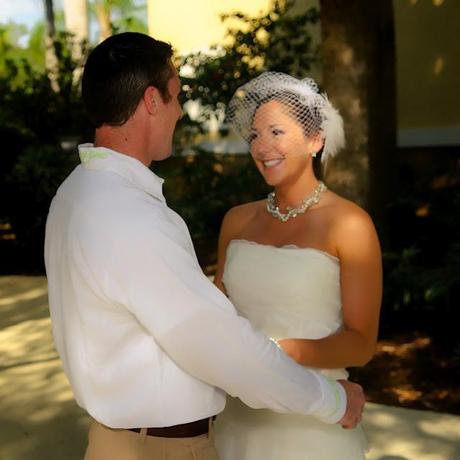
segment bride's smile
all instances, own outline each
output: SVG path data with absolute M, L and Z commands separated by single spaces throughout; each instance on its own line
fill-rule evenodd
M 255 114 L 251 130 L 250 141 L 251 154 L 259 171 L 269 185 L 276 186 L 297 180 L 307 169 L 311 140 L 305 136 L 303 129 L 290 112 L 288 108 L 280 101 L 272 100 L 260 106 Z
M 284 159 L 282 158 L 278 159 L 268 160 L 263 160 L 262 162 L 264 166 L 265 169 L 270 169 L 274 168 L 278 166 L 282 163 Z

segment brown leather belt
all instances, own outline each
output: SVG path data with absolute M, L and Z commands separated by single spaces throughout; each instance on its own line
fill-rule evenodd
M 147 428 L 147 435 L 151 436 L 169 438 L 176 438 L 193 437 L 209 433 L 209 427 L 210 417 L 196 421 L 167 427 L 162 427 L 158 428 L 154 427 Z M 129 431 L 140 433 L 143 428 L 130 428 Z M 215 416 L 211 418 L 214 420 Z

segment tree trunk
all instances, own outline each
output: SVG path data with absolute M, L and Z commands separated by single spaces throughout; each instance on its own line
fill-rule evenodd
M 327 180 L 335 190 L 369 209 L 377 220 L 381 217 L 387 203 L 391 200 L 395 187 L 396 143 L 396 99 L 394 25 L 392 0 L 381 0 L 377 2 L 364 2 L 360 0 L 348 0 L 345 6 L 341 0 L 321 0 L 321 19 L 323 42 L 323 64 L 324 86 L 330 98 L 341 112 L 344 122 L 347 145 L 343 152 L 332 162 L 327 172 Z
M 82 54 L 82 43 L 89 41 L 89 21 L 87 0 L 64 0 L 64 13 L 66 30 L 72 34 L 73 36 L 72 57 L 75 62 L 81 63 L 83 57 Z M 73 76 L 74 83 L 78 82 L 83 70 L 82 66 L 78 66 L 75 70 Z
M 50 36 L 53 40 L 55 37 L 55 24 L 54 11 L 53 0 L 44 0 L 44 4 L 46 20 L 46 28 L 48 36 Z
M 57 80 L 58 74 L 58 63 L 54 46 L 54 42 L 56 34 L 55 27 L 53 0 L 43 0 L 44 2 L 46 31 L 45 42 L 46 53 L 45 58 L 45 64 L 52 89 L 57 92 L 59 91 L 59 85 Z
M 89 36 L 89 26 L 88 9 L 87 0 L 64 0 L 64 10 L 66 30 L 73 34 L 77 42 L 87 41 Z
M 95 3 L 95 10 L 100 30 L 99 38 L 101 42 L 112 35 L 111 10 L 112 2 L 109 0 L 97 0 Z

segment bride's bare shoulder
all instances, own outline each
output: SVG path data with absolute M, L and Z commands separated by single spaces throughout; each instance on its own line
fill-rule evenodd
M 235 206 L 228 211 L 227 214 L 231 219 L 249 219 L 255 216 L 261 209 L 265 209 L 265 204 L 266 200 L 262 200 L 254 201 Z
M 365 210 L 355 203 L 338 195 L 332 193 L 330 201 L 329 212 L 331 228 L 338 242 L 343 242 L 350 246 L 350 241 L 354 241 L 363 243 L 369 238 L 376 239 L 376 232 L 374 224 L 370 215 Z
M 265 200 L 260 200 L 239 205 L 232 208 L 225 215 L 222 225 L 222 232 L 231 234 L 233 237 L 239 234 L 259 213 L 265 209 Z
M 348 223 L 354 221 L 368 222 L 371 221 L 371 218 L 367 212 L 361 207 L 357 204 L 352 201 L 338 195 L 334 193 L 331 193 L 330 204 L 330 209 L 331 213 L 334 217 L 334 219 L 338 224 L 342 222 L 346 222 Z

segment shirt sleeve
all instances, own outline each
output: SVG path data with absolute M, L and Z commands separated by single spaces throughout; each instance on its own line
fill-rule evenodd
M 249 406 L 255 408 L 267 408 L 282 413 L 296 413 L 314 416 L 326 423 L 336 423 L 343 417 L 346 406 L 346 396 L 342 385 L 296 363 L 290 358 L 271 340 L 253 328 L 248 320 L 238 315 L 229 300 L 206 277 L 199 266 L 194 255 L 182 241 L 167 231 L 139 225 L 135 231 L 125 233 L 122 240 L 111 252 L 110 272 L 115 274 L 116 281 L 124 297 L 123 303 L 174 362 L 191 375 L 211 385 L 221 388 L 231 395 L 238 397 Z M 114 299 L 118 304 L 121 299 Z

